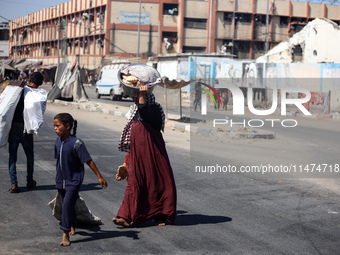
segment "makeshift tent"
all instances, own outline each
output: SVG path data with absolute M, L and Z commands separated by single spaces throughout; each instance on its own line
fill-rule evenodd
M 87 96 L 84 88 L 80 78 L 80 74 L 77 62 L 72 63 L 69 62 L 65 63 L 60 63 L 57 68 L 55 82 L 52 88 L 48 94 L 48 100 L 52 101 L 52 102 L 56 99 L 64 99 L 68 100 L 71 99 L 78 102 L 85 101 L 89 100 Z
M 162 87 L 164 87 L 168 89 L 178 89 L 188 85 L 191 83 L 196 81 L 197 80 L 193 80 L 185 81 L 180 79 L 178 80 L 175 79 L 171 80 L 168 77 L 164 76 L 163 76 L 161 81 L 158 85 Z
M 40 61 L 36 59 L 26 59 L 26 60 L 19 63 L 14 63 L 14 68 L 21 69 L 31 68 L 35 68 L 41 65 L 42 65 L 42 61 Z
M 13 67 L 9 65 L 4 63 L 0 63 L 0 82 L 4 81 L 7 77 L 7 79 L 11 79 L 13 80 L 17 78 L 19 74 L 19 71 L 14 68 Z
M 51 82 L 53 87 L 54 83 L 56 74 L 57 65 L 47 65 L 43 66 L 39 66 L 37 69 L 44 75 L 44 82 Z

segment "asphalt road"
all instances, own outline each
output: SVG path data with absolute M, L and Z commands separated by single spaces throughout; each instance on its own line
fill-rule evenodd
M 277 175 L 273 177 L 259 174 L 239 173 L 216 173 L 212 174 L 195 171 L 195 166 L 204 166 L 211 162 L 228 163 L 237 167 L 254 164 L 263 161 L 275 163 L 282 155 L 288 163 L 300 147 L 288 136 L 270 141 L 253 141 L 228 139 L 222 142 L 218 137 L 195 136 L 166 128 L 164 135 L 177 186 L 178 199 L 176 224 L 172 226 L 157 227 L 151 222 L 135 228 L 123 229 L 112 224 L 111 219 L 115 216 L 123 197 L 126 182 L 115 182 L 114 176 L 118 165 L 122 163 L 125 155 L 117 151 L 117 144 L 126 120 L 121 117 L 86 111 L 54 104 L 48 104 L 44 124 L 35 140 L 35 175 L 38 185 L 34 191 L 28 191 L 25 187 L 25 161 L 22 149 L 19 150 L 18 175 L 22 192 L 18 194 L 9 194 L 10 184 L 7 165 L 8 153 L 1 147 L 0 168 L 1 205 L 0 210 L 0 254 L 207 254 L 340 254 L 339 231 L 339 220 L 340 206 L 338 189 L 336 180 L 330 179 L 303 179 Z M 52 120 L 55 113 L 69 111 L 79 122 L 77 135 L 84 141 L 103 176 L 108 181 L 109 187 L 105 190 L 101 189 L 95 176 L 87 166 L 81 194 L 90 210 L 103 221 L 103 225 L 96 227 L 79 226 L 76 236 L 71 237 L 71 247 L 59 247 L 62 234 L 58 221 L 52 216 L 52 211 L 46 204 L 55 197 L 56 191 L 54 186 L 55 168 L 55 160 L 53 156 L 53 148 L 56 137 L 53 129 Z M 322 125 L 317 128 L 327 132 L 333 128 Z M 291 149 L 294 144 L 297 150 Z

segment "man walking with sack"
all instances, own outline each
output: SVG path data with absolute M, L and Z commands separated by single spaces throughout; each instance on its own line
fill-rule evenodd
M 23 89 L 13 117 L 11 129 L 9 135 L 8 144 L 9 142 L 9 173 L 11 181 L 11 186 L 10 193 L 19 193 L 20 191 L 18 185 L 16 167 L 18 146 L 21 142 L 27 159 L 27 174 L 26 178 L 27 184 L 26 183 L 27 188 L 32 189 L 36 187 L 36 182 L 33 178 L 34 168 L 34 150 L 33 133 L 37 133 L 37 130 L 42 123 L 43 115 L 46 108 L 47 94 L 44 89 L 37 89 L 43 83 L 43 75 L 38 72 L 33 72 L 29 78 L 29 85 Z M 30 119 L 34 118 L 40 119 L 40 123 L 34 120 L 34 123 L 39 123 L 39 127 L 32 127 Z M 33 93 L 39 96 L 37 97 L 29 97 Z M 29 98 L 39 98 L 33 101 Z M 33 106 L 38 106 L 34 108 L 30 108 Z

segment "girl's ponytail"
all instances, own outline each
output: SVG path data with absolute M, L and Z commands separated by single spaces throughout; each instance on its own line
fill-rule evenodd
M 73 131 L 73 135 L 76 136 L 77 126 L 77 121 L 78 120 L 74 119 Z

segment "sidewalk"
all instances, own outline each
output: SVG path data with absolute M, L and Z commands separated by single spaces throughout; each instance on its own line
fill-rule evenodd
M 237 126 L 231 127 L 226 125 L 217 127 L 213 127 L 212 121 L 208 122 L 203 122 L 198 119 L 194 119 L 183 115 L 184 117 L 174 114 L 168 114 L 166 123 L 166 127 L 179 130 L 184 130 L 190 133 L 195 134 L 209 135 L 214 136 L 214 135 L 221 136 L 226 135 L 231 138 L 256 139 L 274 139 L 277 135 L 273 132 L 272 132 L 258 128 L 243 127 Z M 72 102 L 59 100 L 55 100 L 54 102 L 63 105 L 70 106 L 94 112 L 100 112 L 125 118 L 125 116 L 131 108 L 122 106 L 89 101 L 85 102 Z M 340 119 L 340 113 L 324 114 L 320 111 L 315 111 L 309 116 L 304 115 L 303 113 L 297 112 L 287 107 L 287 114 L 285 117 L 289 118 L 293 117 L 295 118 L 318 119 Z M 227 117 L 225 116 L 233 113 L 228 104 L 228 111 L 214 111 L 213 103 L 209 103 L 208 107 L 208 111 L 213 112 L 220 115 L 222 120 Z M 189 98 L 184 97 L 182 103 L 182 107 L 190 116 L 190 102 Z M 279 106 L 272 115 L 278 118 L 282 117 L 280 112 L 280 108 Z M 254 116 L 247 108 L 244 117 L 247 118 L 254 118 Z
M 212 135 L 221 135 L 221 133 L 226 133 L 229 137 L 234 138 L 259 139 L 271 139 L 275 138 L 275 133 L 252 128 L 241 128 L 237 127 L 233 128 L 228 128 L 228 130 L 223 130 L 220 128 L 207 128 L 207 123 L 200 122 L 194 123 L 196 124 L 189 123 L 189 119 L 180 119 L 180 115 L 168 114 L 168 118 L 166 121 L 166 126 L 172 129 L 183 130 L 193 134 Z M 72 102 L 59 100 L 55 100 L 54 103 L 86 110 L 94 112 L 100 112 L 113 115 L 118 116 L 125 118 L 125 116 L 128 112 L 130 108 L 121 106 L 102 103 L 98 103 L 90 101 L 84 102 Z

